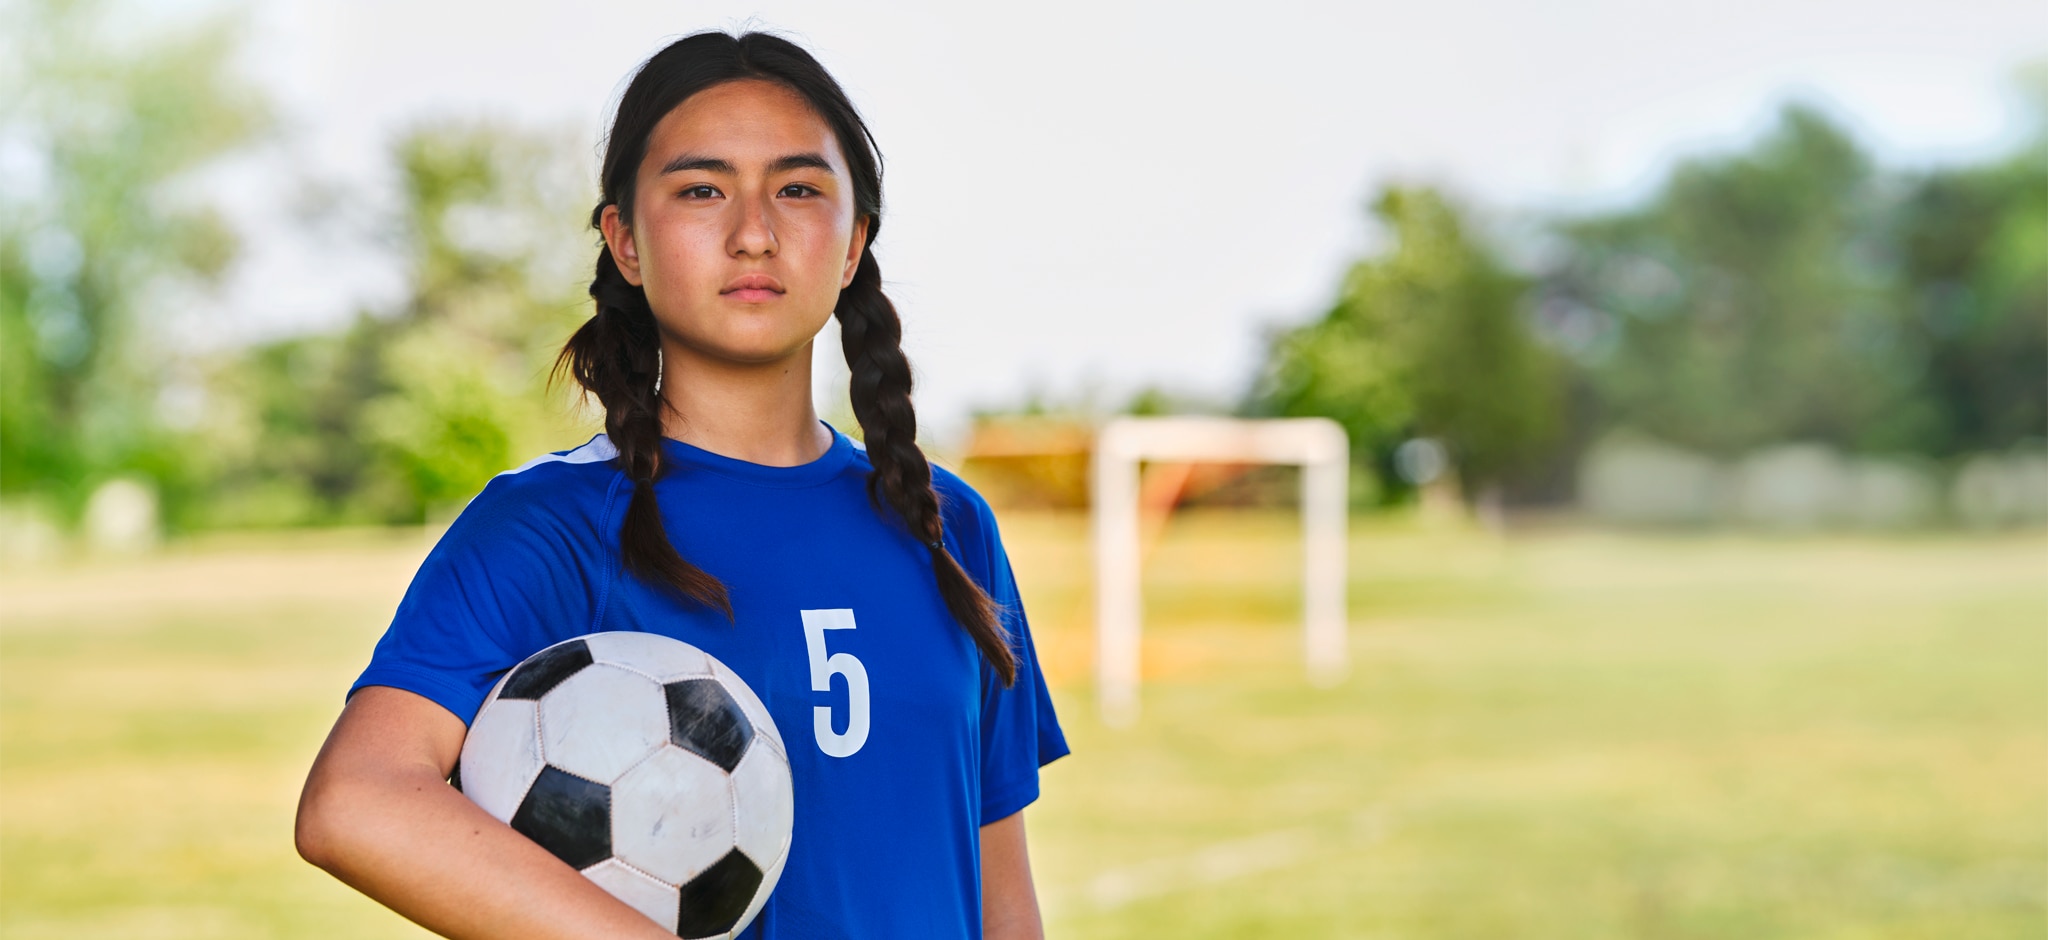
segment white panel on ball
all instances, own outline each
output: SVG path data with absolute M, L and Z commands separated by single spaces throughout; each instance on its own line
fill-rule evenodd
M 583 870 L 584 875 L 606 891 L 648 917 L 671 934 L 676 930 L 679 908 L 679 890 L 625 864 L 615 857 Z
M 790 773 L 783 757 L 770 749 L 757 747 L 750 749 L 732 773 L 733 788 L 738 809 L 737 846 L 765 870 L 783 854 L 793 826 L 793 798 Z
M 712 659 L 711 663 L 712 673 L 741 707 L 756 731 L 758 740 L 765 739 L 771 742 L 777 753 L 786 756 L 787 752 L 779 733 L 765 705 L 746 682 L 722 662 Z
M 595 662 L 622 665 L 647 675 L 658 682 L 665 683 L 688 677 L 712 676 L 709 657 L 696 648 L 657 634 L 620 631 L 591 634 L 585 637 L 587 646 Z
M 614 666 L 592 665 L 577 672 L 543 696 L 539 713 L 543 752 L 548 763 L 562 770 L 598 783 L 610 783 L 668 741 L 670 733 L 665 696 L 661 686 L 643 675 Z
M 623 775 L 612 787 L 613 855 L 663 880 L 681 885 L 710 866 L 734 847 L 734 813 L 729 778 L 721 768 L 686 750 L 668 746 Z
M 497 700 L 492 707 L 480 711 L 468 731 L 462 750 L 460 781 L 464 793 L 489 814 L 502 821 L 509 821 L 543 767 L 536 716 L 536 703 L 528 701 Z

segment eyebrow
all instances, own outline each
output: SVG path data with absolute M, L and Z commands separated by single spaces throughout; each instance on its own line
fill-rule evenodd
M 688 171 L 699 171 L 729 175 L 738 175 L 738 171 L 731 162 L 718 158 L 686 153 L 672 158 L 662 168 L 659 175 Z M 771 163 L 767 169 L 771 175 L 797 169 L 814 169 L 829 174 L 835 174 L 831 163 L 822 155 L 808 152 L 782 156 Z

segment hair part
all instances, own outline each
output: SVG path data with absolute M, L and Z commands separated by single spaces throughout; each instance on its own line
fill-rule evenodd
M 630 226 L 639 168 L 654 128 L 663 117 L 696 93 L 727 82 L 750 79 L 772 81 L 801 95 L 833 132 L 848 165 L 857 216 L 868 220 L 866 239 L 852 283 L 841 292 L 834 313 L 841 326 L 843 352 L 851 373 L 850 396 L 873 467 L 865 482 L 875 510 L 894 517 L 930 554 L 937 587 L 951 616 L 960 623 L 1006 686 L 1014 682 L 1018 660 L 995 603 L 945 546 L 942 514 L 928 459 L 917 445 L 911 367 L 901 347 L 901 318 L 885 293 L 872 247 L 881 223 L 881 163 L 873 136 L 837 81 L 804 49 L 774 34 L 702 32 L 675 41 L 644 62 L 621 97 L 606 144 L 600 175 L 601 194 L 590 224 L 600 228 L 605 207 L 614 206 Z M 653 485 L 662 476 L 663 411 L 670 407 L 658 392 L 660 334 L 643 288 L 627 283 L 606 246 L 600 248 L 590 292 L 596 308 L 593 316 L 570 337 L 557 359 L 556 373 L 566 372 L 604 407 L 606 433 L 618 450 L 616 465 L 634 484 L 621 533 L 620 553 L 629 571 L 733 618 L 730 597 L 723 583 L 682 556 L 665 532 Z

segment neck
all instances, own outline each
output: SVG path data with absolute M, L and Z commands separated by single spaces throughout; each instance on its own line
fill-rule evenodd
M 695 355 L 681 345 L 664 341 L 662 395 L 670 410 L 663 416 L 664 435 L 716 454 L 761 465 L 782 467 L 803 465 L 820 458 L 829 448 L 834 438 L 818 419 L 812 399 L 811 366 L 812 344 L 807 344 L 797 353 L 775 362 L 738 364 Z

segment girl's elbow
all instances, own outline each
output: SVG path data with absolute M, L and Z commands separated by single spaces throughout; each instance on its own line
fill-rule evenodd
M 294 836 L 297 852 L 304 860 L 321 869 L 332 871 L 343 848 L 341 844 L 347 829 L 337 823 L 344 812 L 338 804 L 345 802 L 335 786 L 316 779 L 309 782 L 300 800 L 295 822 Z

